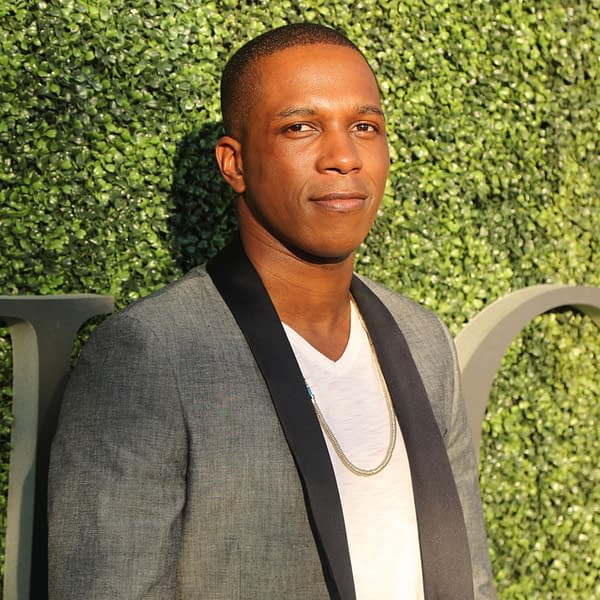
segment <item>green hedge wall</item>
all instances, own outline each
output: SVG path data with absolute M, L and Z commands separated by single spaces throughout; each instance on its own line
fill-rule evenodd
M 543 282 L 600 286 L 600 175 L 598 150 L 600 133 L 600 4 L 573 0 L 404 0 L 284 0 L 276 3 L 265 0 L 17 0 L 0 4 L 0 294 L 93 292 L 114 294 L 120 307 L 168 282 L 221 247 L 235 223 L 231 196 L 217 176 L 211 149 L 219 133 L 218 82 L 223 62 L 240 43 L 270 27 L 301 20 L 319 21 L 342 29 L 369 55 L 385 96 L 393 166 L 381 216 L 359 255 L 357 269 L 437 310 L 455 333 L 483 307 L 512 290 Z M 537 318 L 510 348 L 497 378 L 484 425 L 481 478 L 495 579 L 501 598 L 600 598 L 600 458 L 598 448 L 600 413 L 600 345 L 597 328 L 573 311 L 559 311 Z M 10 412 L 10 348 L 5 329 L 1 340 L 0 471 L 1 501 L 5 500 Z

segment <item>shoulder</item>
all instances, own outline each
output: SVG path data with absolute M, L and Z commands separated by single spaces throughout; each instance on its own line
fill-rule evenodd
M 152 294 L 134 302 L 128 306 L 119 314 L 126 318 L 136 319 L 150 323 L 158 323 L 164 320 L 166 316 L 178 317 L 183 321 L 187 320 L 191 315 L 197 313 L 200 308 L 211 308 L 218 309 L 222 305 L 221 298 L 204 266 L 200 266 L 193 269 L 184 276 L 160 289 Z
M 118 332 L 121 338 L 123 331 L 145 331 L 148 336 L 163 339 L 168 339 L 174 336 L 180 339 L 188 332 L 196 333 L 200 330 L 211 330 L 228 321 L 230 313 L 203 266 L 198 266 L 184 276 L 153 293 L 132 303 L 122 310 L 108 317 L 95 331 L 94 337 L 109 336 Z
M 431 347 L 432 343 L 437 344 L 438 349 L 446 351 L 452 343 L 450 334 L 445 324 L 435 313 L 422 305 L 386 287 L 363 276 L 358 276 L 378 297 L 384 304 L 393 316 L 412 350 L 416 346 L 424 346 Z
M 152 294 L 132 303 L 124 309 L 108 317 L 96 328 L 82 350 L 77 362 L 78 366 L 87 363 L 98 365 L 113 364 L 116 356 L 126 356 L 128 362 L 136 359 L 149 365 L 159 361 L 163 364 L 170 363 L 177 373 L 183 368 L 182 359 L 189 356 L 204 357 L 202 364 L 210 364 L 226 354 L 231 348 L 243 345 L 240 331 L 230 311 L 203 267 L 197 267 L 183 277 Z

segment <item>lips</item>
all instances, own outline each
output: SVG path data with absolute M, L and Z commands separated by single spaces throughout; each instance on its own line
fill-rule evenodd
M 320 195 L 316 197 L 312 197 L 311 201 L 328 210 L 343 211 L 355 210 L 362 207 L 368 197 L 367 193 L 356 191 L 350 191 L 348 192 L 333 192 Z

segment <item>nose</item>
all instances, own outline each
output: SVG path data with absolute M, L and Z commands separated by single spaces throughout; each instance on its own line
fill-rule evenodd
M 320 172 L 336 172 L 342 174 L 347 174 L 353 171 L 358 170 L 362 167 L 362 160 L 358 149 L 355 142 L 352 138 L 351 133 L 347 131 L 340 131 L 336 130 L 323 134 L 320 154 L 317 167 Z

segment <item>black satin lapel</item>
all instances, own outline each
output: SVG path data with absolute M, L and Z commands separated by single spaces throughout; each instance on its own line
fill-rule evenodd
M 207 271 L 235 318 L 251 349 L 268 387 L 280 422 L 298 469 L 304 492 L 309 516 L 319 551 L 331 597 L 343 600 L 355 600 L 355 592 L 341 504 L 334 473 L 323 436 L 307 392 L 304 380 L 277 314 L 257 273 L 248 259 L 238 238 L 207 264 Z
M 405 443 L 410 465 L 420 539 L 425 596 L 426 600 L 467 600 L 473 598 L 471 561 L 463 514 L 445 447 L 423 384 L 404 337 L 391 314 L 375 294 L 355 276 L 351 289 L 372 339 L 396 412 Z

